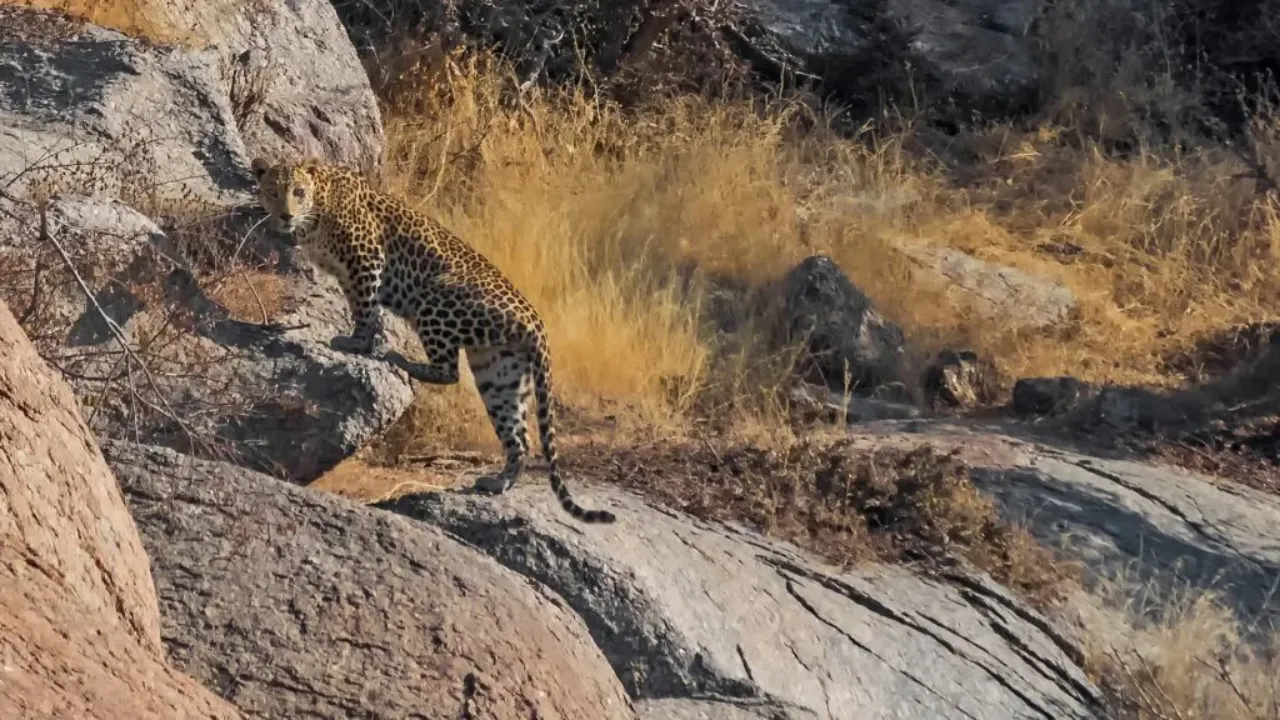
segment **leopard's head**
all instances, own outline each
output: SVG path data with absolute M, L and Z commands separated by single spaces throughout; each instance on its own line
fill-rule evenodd
M 314 226 L 316 219 L 316 200 L 318 163 L 310 159 L 299 162 L 282 162 L 272 165 L 262 157 L 253 159 L 251 168 L 258 185 L 259 203 L 269 215 L 277 231 L 291 234 L 300 231 L 304 232 Z

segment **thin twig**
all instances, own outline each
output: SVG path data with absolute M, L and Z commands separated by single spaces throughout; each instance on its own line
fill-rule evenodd
M 262 299 L 256 289 L 245 267 L 241 267 L 240 272 L 250 292 L 253 296 L 259 308 L 262 318 L 262 325 L 269 325 L 269 314 Z
M 1211 671 L 1225 684 L 1229 687 L 1242 707 L 1256 720 L 1263 720 L 1263 717 L 1253 705 L 1239 686 L 1227 663 L 1226 657 L 1220 654 L 1215 665 L 1200 657 L 1196 658 L 1198 662 Z
M 88 425 L 94 428 L 96 419 L 106 401 L 107 395 L 111 387 L 111 382 L 117 378 L 116 374 L 122 362 L 127 362 L 127 355 L 121 353 L 117 358 L 105 377 L 105 381 L 103 385 L 102 389 L 94 403 L 93 411 L 88 419 Z
M 251 226 L 245 233 L 238 244 L 231 258 L 231 262 L 234 263 L 246 242 L 253 232 L 258 227 L 268 219 L 269 215 L 265 215 Z
M 133 350 L 119 325 L 107 313 L 82 277 L 69 255 L 58 240 L 48 231 L 47 206 L 42 202 L 39 208 L 40 216 L 40 239 L 47 242 L 53 246 L 75 279 L 85 297 L 97 312 L 130 360 L 137 363 L 163 407 L 163 411 L 137 395 L 136 391 L 131 385 L 130 390 L 136 400 L 160 412 L 178 425 L 192 445 L 195 445 L 195 437 L 191 430 L 173 409 L 153 376 L 146 366 Z M 131 366 L 126 367 L 131 373 Z
M 33 283 L 30 304 L 18 319 L 18 323 L 25 326 L 36 311 L 40 302 L 42 291 L 42 284 L 43 254 L 37 251 L 36 256 L 36 261 L 34 269 Z
M 704 434 L 700 432 L 695 432 L 697 438 L 702 443 L 704 447 L 715 459 L 718 466 L 724 466 L 724 462 L 722 456 L 717 451 L 711 443 L 708 437 Z
M 1126 683 L 1133 694 L 1136 694 L 1141 709 L 1152 716 L 1157 720 L 1175 720 L 1161 709 L 1163 704 L 1150 694 L 1147 688 L 1147 684 L 1139 680 L 1131 668 L 1124 660 L 1117 649 L 1113 647 L 1110 652 L 1125 677 Z M 1159 685 L 1152 674 L 1151 682 Z
M 378 504 L 411 494 L 419 494 L 431 492 L 443 492 L 453 489 L 453 486 L 432 484 L 418 481 L 402 481 L 379 495 L 364 500 L 365 504 Z

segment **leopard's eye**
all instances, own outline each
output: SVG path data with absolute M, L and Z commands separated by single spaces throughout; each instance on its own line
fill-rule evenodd
M 304 189 L 300 187 L 295 187 L 293 191 L 293 195 L 296 199 L 300 200 L 304 199 L 306 194 Z

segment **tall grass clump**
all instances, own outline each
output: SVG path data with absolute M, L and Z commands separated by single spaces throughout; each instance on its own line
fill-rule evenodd
M 1085 666 L 1115 693 L 1115 716 L 1140 720 L 1276 720 L 1280 715 L 1280 634 L 1246 624 L 1212 592 L 1193 592 L 1171 599 L 1157 612 L 1141 612 L 1133 616 L 1133 626 L 1116 645 L 1116 636 L 1104 637 L 1102 633 L 1085 635 Z
M 796 110 L 781 106 L 762 113 L 746 105 L 714 105 L 692 97 L 628 112 L 577 89 L 531 92 L 516 100 L 502 65 L 489 57 L 474 56 L 442 64 L 415 83 L 394 93 L 387 120 L 389 188 L 445 222 L 498 264 L 539 308 L 549 328 L 561 398 L 571 404 L 590 407 L 606 399 L 625 403 L 649 420 L 675 418 L 712 390 L 746 392 L 740 377 L 767 365 L 768 327 L 751 312 L 726 333 L 724 310 L 752 310 L 752 291 L 767 286 L 801 256 L 833 244 L 811 234 L 826 206 L 839 204 L 826 193 L 826 182 L 801 161 L 816 148 L 788 145 L 788 127 Z M 844 158 L 850 171 L 869 172 L 871 155 Z M 763 389 L 780 378 L 757 375 L 752 386 Z

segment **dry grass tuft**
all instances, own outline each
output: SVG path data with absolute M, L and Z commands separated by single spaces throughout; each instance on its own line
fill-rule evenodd
M 1159 619 L 1131 632 L 1123 641 L 1123 647 L 1115 647 L 1112 637 L 1086 636 L 1086 667 L 1111 687 L 1123 716 L 1140 720 L 1273 720 L 1280 718 L 1280 634 L 1248 640 L 1249 633 L 1233 612 L 1207 593 L 1190 596 L 1161 612 Z
M 23 7 L 62 14 L 69 18 L 117 31 L 129 36 L 154 43 L 179 45 L 198 48 L 205 47 L 218 35 L 218 28 L 232 16 L 245 13 L 254 14 L 271 11 L 271 0 L 0 0 L 0 5 Z
M 372 466 L 357 458 L 349 458 L 307 486 L 312 489 L 328 492 L 360 503 L 378 503 L 407 494 L 445 490 L 457 486 L 456 479 L 431 475 L 423 472 L 421 468 L 401 469 Z
M 239 272 L 215 279 L 206 290 L 209 297 L 227 309 L 231 318 L 243 322 L 269 324 L 278 316 L 295 308 L 296 301 L 291 294 L 292 289 L 290 279 L 279 274 L 260 270 L 239 269 Z
M 456 385 L 440 387 L 417 386 L 415 401 L 385 436 L 373 443 L 369 451 L 368 460 L 377 465 L 392 466 L 400 464 L 405 458 L 442 448 L 465 451 L 482 451 L 498 455 L 502 449 L 492 428 L 468 367 L 464 361 L 460 366 L 461 378 Z

